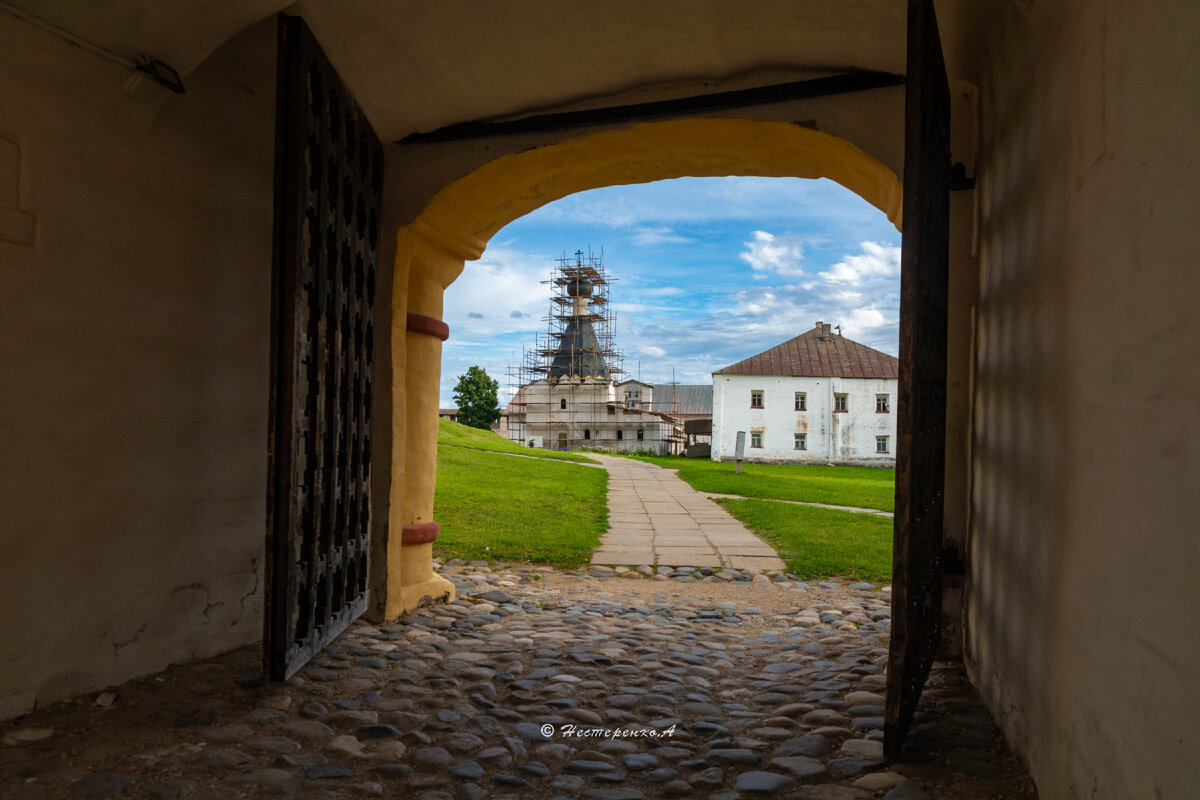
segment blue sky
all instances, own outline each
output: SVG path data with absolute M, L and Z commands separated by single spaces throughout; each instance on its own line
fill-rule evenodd
M 520 362 L 522 347 L 532 348 L 550 309 L 549 287 L 543 284 L 559 257 L 580 250 L 601 253 L 611 281 L 610 300 L 616 312 L 615 345 L 625 353 L 624 369 L 650 383 L 670 381 L 673 367 L 679 383 L 710 383 L 712 372 L 809 330 L 819 320 L 842 326 L 843 335 L 893 355 L 897 353 L 900 234 L 882 213 L 851 192 L 828 180 L 729 177 L 681 179 L 592 190 L 551 203 L 501 229 L 478 261 L 468 262 L 462 275 L 446 291 L 444 314 L 452 335 L 443 348 L 441 406 L 453 407 L 453 386 L 466 368 L 476 363 L 501 382 L 501 404 L 507 403 L 508 367 Z

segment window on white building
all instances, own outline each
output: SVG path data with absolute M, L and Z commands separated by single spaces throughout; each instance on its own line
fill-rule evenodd
M 584 439 L 589 441 L 591 437 L 591 433 L 590 429 L 585 429 L 584 432 Z
M 753 448 L 763 448 L 763 432 L 755 431 L 750 433 L 750 446 Z
M 838 393 L 834 395 L 834 412 L 848 412 L 848 395 L 844 393 Z
M 567 407 L 567 402 L 566 398 L 561 398 L 560 401 L 560 409 L 565 410 Z
M 876 394 L 876 413 L 890 413 L 889 394 Z
M 876 453 L 889 453 L 889 436 L 876 436 Z
M 806 433 L 794 433 L 794 450 L 806 450 Z
M 637 435 L 636 437 L 638 441 L 644 440 L 644 430 L 640 428 L 637 431 Z
M 623 431 L 619 429 L 616 432 L 616 438 L 619 442 L 623 440 Z
M 763 396 L 764 394 L 762 390 L 751 390 L 751 398 L 750 407 L 756 409 L 760 409 L 764 408 Z
M 795 411 L 806 411 L 806 392 L 795 392 Z

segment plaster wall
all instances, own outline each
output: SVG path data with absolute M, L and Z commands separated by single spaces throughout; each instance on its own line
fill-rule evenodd
M 1162 0 L 1138 4 L 1078 0 L 1053 4 L 1009 2 L 990 32 L 989 59 L 981 87 L 979 215 L 981 270 L 976 324 L 972 512 L 966 654 L 971 674 L 1016 750 L 1028 761 L 1042 800 L 1079 798 L 1189 798 L 1200 784 L 1200 594 L 1200 530 L 1192 500 L 1200 480 L 1196 443 L 1200 438 L 1200 318 L 1194 307 L 1200 292 L 1200 230 L 1194 219 L 1200 199 L 1200 47 L 1200 4 Z
M 754 150 L 754 144 L 732 136 L 700 152 L 689 138 L 671 133 L 664 140 L 676 139 L 681 149 L 662 148 L 648 157 L 637 151 L 644 146 L 642 141 L 614 142 L 626 148 L 627 157 L 615 157 L 611 147 L 597 146 L 591 161 L 585 154 L 564 152 L 551 171 L 504 175 L 504 179 L 529 181 L 527 185 L 517 185 L 495 220 L 467 217 L 459 223 L 467 235 L 480 238 L 480 250 L 488 238 L 507 223 L 568 193 L 604 186 L 639 183 L 682 176 L 747 175 L 786 177 L 829 177 L 858 192 L 898 222 L 900 197 L 890 193 L 866 165 L 854 164 L 850 170 L 819 171 L 811 176 L 797 170 L 796 158 L 803 158 L 803 152 L 785 142 L 770 158 Z M 402 190 L 395 193 L 394 213 L 403 224 L 438 206 L 438 195 L 452 182 L 472 175 L 498 159 L 560 144 L 584 136 L 627 130 L 633 123 L 614 123 L 573 131 L 508 135 L 475 140 L 395 145 L 390 153 L 388 182 L 402 183 Z M 842 95 L 770 104 L 705 115 L 707 119 L 749 120 L 762 122 L 783 121 L 811 131 L 820 131 L 850 143 L 891 171 L 889 181 L 903 173 L 903 86 Z M 837 168 L 845 155 L 821 151 L 818 144 L 812 152 L 830 168 Z M 707 82 L 689 88 L 692 93 L 708 93 L 730 88 L 720 83 Z M 659 93 L 649 93 L 638 101 L 661 100 Z M 766 144 L 770 131 L 764 126 L 760 141 Z M 468 265 L 462 279 L 472 279 L 472 267 Z M 565 193 L 559 189 L 562 183 L 574 183 Z
M 625 451 L 649 449 L 666 454 L 667 440 L 674 426 L 643 408 L 624 406 L 624 385 L 618 387 L 609 382 L 553 383 L 538 381 L 524 387 L 526 407 L 526 418 L 522 441 L 540 437 L 545 449 L 559 449 L 559 434 L 564 434 L 571 447 L 585 446 Z M 642 404 L 647 406 L 651 403 L 651 387 L 643 386 Z M 636 435 L 640 428 L 643 438 L 639 440 Z M 616 438 L 619 430 L 623 437 Z
M 144 105 L 121 94 L 126 70 L 5 14 L 0 14 L 0 204 L 6 224 L 0 227 L 0 360 L 5 378 L 0 411 L 0 719 L 183 661 L 212 655 L 260 638 L 267 415 L 268 340 L 273 149 L 274 23 L 270 19 L 237 36 L 186 78 L 187 93 Z
M 817 463 L 834 462 L 895 465 L 897 381 L 893 379 L 858 379 L 714 374 L 712 461 L 735 459 L 737 431 L 746 431 L 747 439 L 744 455 L 746 461 Z M 889 454 L 884 456 L 876 452 L 876 436 L 889 436 Z M 888 394 L 890 412 L 876 412 L 876 394 Z M 834 396 L 841 393 L 847 394 L 847 412 L 834 412 Z M 751 408 L 751 391 L 764 392 L 763 408 Z M 795 433 L 806 433 L 807 449 L 797 451 L 794 447 Z M 749 445 L 752 431 L 762 431 L 763 448 L 753 448 Z M 805 392 L 806 411 L 795 411 L 795 392 Z

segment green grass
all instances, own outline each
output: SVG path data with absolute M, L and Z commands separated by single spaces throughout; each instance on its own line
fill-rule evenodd
M 522 447 L 493 433 L 442 420 L 439 425 L 438 476 L 434 510 L 442 531 L 433 548 L 437 557 L 544 563 L 564 569 L 586 564 L 607 526 L 606 471 L 562 462 L 595 462 L 582 455 Z M 644 461 L 680 471 L 680 476 L 698 490 L 764 499 L 720 500 L 732 514 L 777 548 L 789 571 L 808 579 L 838 577 L 879 582 L 890 581 L 892 521 L 878 516 L 774 502 L 769 499 L 795 500 L 886 510 L 892 510 L 894 471 L 874 468 L 744 464 L 742 475 L 733 475 L 733 464 L 675 457 L 640 457 Z M 505 453 L 534 456 L 516 459 Z
M 723 499 L 718 501 L 734 516 L 772 545 L 786 562 L 788 571 L 807 579 L 838 577 L 882 583 L 891 582 L 893 520 L 874 515 L 762 500 L 743 500 Z
M 439 421 L 438 444 L 507 453 L 519 454 L 544 459 L 591 463 L 595 460 L 579 454 L 524 447 L 489 430 L 477 429 L 442 418 Z
M 438 447 L 438 468 L 434 516 L 440 522 L 440 535 L 433 548 L 436 557 L 533 562 L 569 569 L 586 563 L 607 527 L 606 470 L 570 464 L 551 458 L 515 458 L 502 452 L 472 449 L 473 445 L 451 446 L 443 444 Z
M 812 502 L 888 511 L 892 511 L 894 504 L 894 469 L 864 467 L 743 463 L 742 475 L 734 475 L 734 463 L 669 456 L 665 457 L 642 457 L 638 459 L 670 469 L 678 469 L 680 477 L 694 488 L 700 491 L 756 498 Z

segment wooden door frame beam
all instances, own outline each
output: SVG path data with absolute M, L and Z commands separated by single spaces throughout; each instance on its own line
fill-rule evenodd
M 904 75 L 872 70 L 854 70 L 818 78 L 745 89 L 696 95 L 666 100 L 553 113 L 535 114 L 511 120 L 491 121 L 484 119 L 452 124 L 429 132 L 417 132 L 398 140 L 398 144 L 430 143 L 488 138 L 509 135 L 563 131 L 590 126 L 639 122 L 670 117 L 692 115 L 904 85 L 906 79 Z

